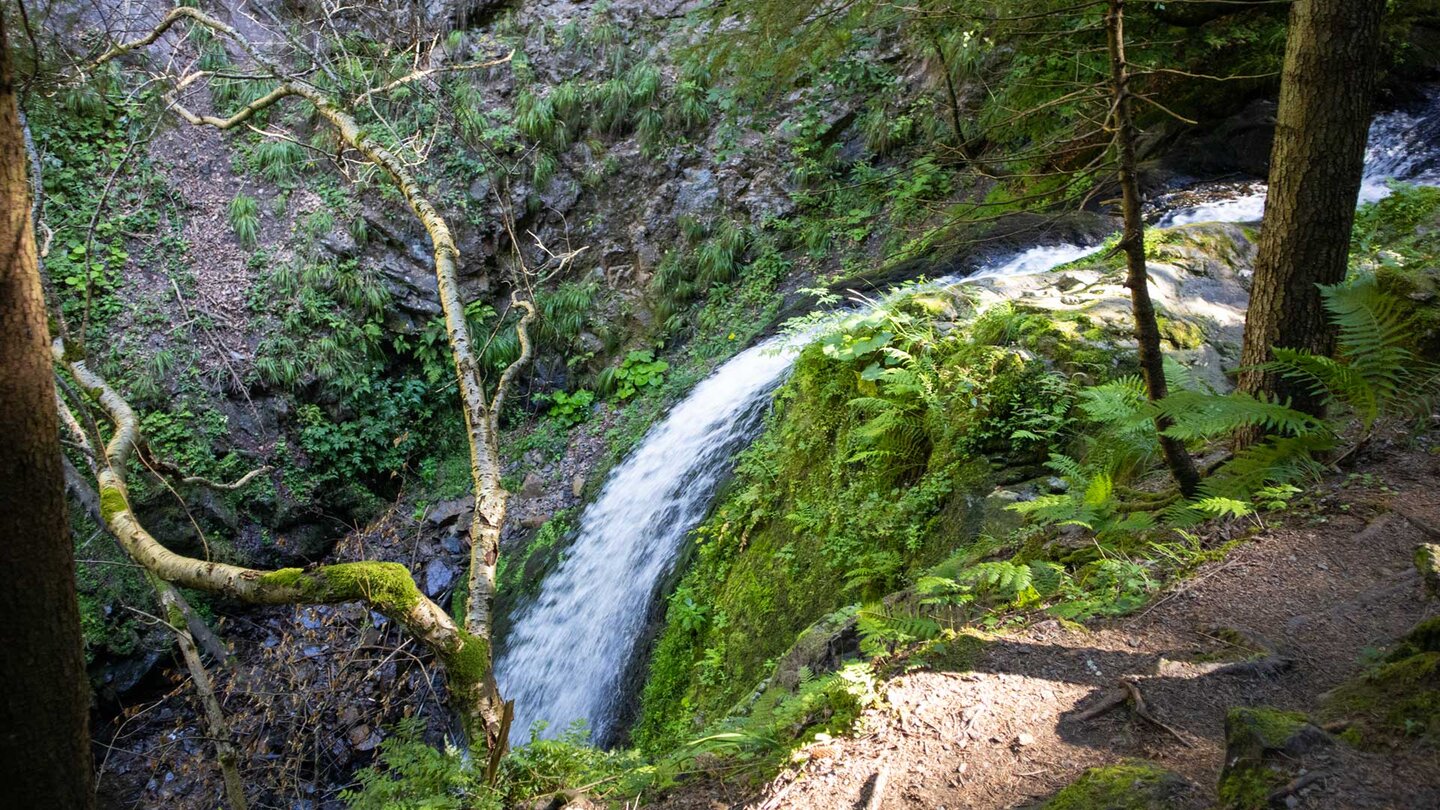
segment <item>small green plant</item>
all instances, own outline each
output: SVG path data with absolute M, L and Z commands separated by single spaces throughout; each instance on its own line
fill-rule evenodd
M 253 249 L 257 243 L 259 228 L 259 208 L 258 201 L 253 197 L 243 194 L 237 194 L 228 205 L 228 219 L 233 231 L 243 247 L 247 249 Z
M 547 412 L 548 416 L 559 421 L 563 425 L 568 428 L 586 421 L 589 417 L 595 400 L 595 392 L 585 389 L 581 389 L 572 393 L 559 391 L 547 396 L 550 406 Z
M 611 378 L 615 397 L 620 400 L 626 400 L 647 389 L 657 389 L 663 384 L 665 372 L 670 368 L 666 361 L 656 359 L 652 350 L 635 350 L 628 353 L 621 365 L 615 369 Z

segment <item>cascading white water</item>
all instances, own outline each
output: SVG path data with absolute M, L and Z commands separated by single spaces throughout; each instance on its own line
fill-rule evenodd
M 1398 179 L 1425 185 L 1440 185 L 1440 151 L 1436 148 L 1440 137 L 1440 98 L 1432 98 L 1424 111 L 1417 113 L 1398 111 L 1378 116 L 1371 126 L 1365 161 L 1365 171 L 1358 201 L 1363 204 L 1381 200 L 1390 195 L 1389 181 Z M 1203 222 L 1254 222 L 1262 219 L 1266 198 L 1264 185 L 1256 184 L 1246 193 L 1168 212 L 1156 223 L 1161 227 L 1173 227 Z
M 621 680 L 646 617 L 654 591 L 672 565 L 686 534 L 704 518 L 717 484 L 729 470 L 734 455 L 756 431 L 771 394 L 793 364 L 795 350 L 777 337 L 744 351 L 720 367 L 646 434 L 638 448 L 612 472 L 596 501 L 584 510 L 578 535 L 558 568 L 544 580 L 538 597 L 517 615 L 497 670 L 503 693 L 517 705 L 512 739 L 527 739 L 533 721 L 545 720 L 550 735 L 583 718 L 597 739 L 604 739 L 621 698 Z
M 534 721 L 545 720 L 551 736 L 578 719 L 586 720 L 596 739 L 608 739 L 623 699 L 622 680 L 657 590 L 683 546 L 686 535 L 704 518 L 717 486 L 731 468 L 735 453 L 755 435 L 771 395 L 793 365 L 799 339 L 786 343 L 776 338 L 740 353 L 702 382 L 644 437 L 637 450 L 612 472 L 596 501 L 584 510 L 578 535 L 560 565 L 542 582 L 538 598 L 519 611 L 496 669 L 503 693 L 517 705 L 512 740 L 524 742 Z M 1378 118 L 1371 132 L 1362 202 L 1384 198 L 1390 178 L 1440 185 L 1439 102 L 1422 116 L 1394 113 Z M 1000 261 L 979 267 L 965 280 L 1042 273 L 1094 253 L 1096 246 L 1064 244 L 1031 248 Z M 1171 211 L 1159 220 L 1164 228 L 1205 221 L 1249 222 L 1261 219 L 1264 191 Z

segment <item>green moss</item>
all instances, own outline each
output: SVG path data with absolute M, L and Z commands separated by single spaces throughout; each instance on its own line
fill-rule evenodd
M 1350 724 L 1344 739 L 1363 748 L 1371 748 L 1407 739 L 1421 739 L 1429 742 L 1440 741 L 1440 652 L 1422 652 L 1383 665 L 1341 685 L 1327 695 L 1319 715 L 1324 720 Z
M 1161 337 L 1179 349 L 1197 349 L 1206 342 L 1206 334 L 1203 328 L 1193 322 L 1165 317 L 1157 318 Z
M 1265 808 L 1273 788 L 1291 779 L 1290 766 L 1302 754 L 1327 740 L 1323 733 L 1311 725 L 1307 716 L 1301 713 L 1264 707 L 1236 707 L 1229 711 L 1225 720 L 1226 742 L 1226 764 L 1221 776 L 1219 790 L 1222 806 L 1228 808 Z
M 108 524 L 116 514 L 130 509 L 125 496 L 121 490 L 113 486 L 107 486 L 101 488 L 100 501 L 102 519 Z
M 262 586 L 285 588 L 292 588 L 298 586 L 305 577 L 305 571 L 300 568 L 286 568 L 269 572 L 261 576 L 259 580 Z
M 408 568 L 402 564 L 390 562 L 356 562 L 326 566 L 315 571 L 316 585 L 322 598 L 329 600 L 363 599 L 377 609 L 389 614 L 402 613 L 411 609 L 420 602 L 421 595 Z
M 1269 806 L 1268 797 L 1275 788 L 1285 783 L 1288 779 L 1281 773 L 1266 767 L 1246 767 L 1231 770 L 1222 777 L 1218 789 L 1220 806 L 1229 810 L 1260 810 Z
M 1298 712 L 1280 710 L 1267 707 L 1241 707 L 1232 709 L 1228 714 L 1226 724 L 1232 737 L 1237 733 L 1243 733 L 1266 750 L 1277 750 L 1282 748 L 1309 722 L 1307 716 Z
M 917 663 L 934 669 L 952 672 L 966 672 L 974 670 L 991 639 L 988 635 L 976 630 L 966 628 L 956 631 L 945 631 L 939 638 L 925 644 L 913 659 Z
M 1183 778 L 1172 772 L 1148 762 L 1132 761 L 1119 764 L 1089 769 L 1076 781 L 1056 794 L 1041 806 L 1041 810 L 1159 810 L 1175 806 L 1175 802 L 1192 788 Z
M 450 678 L 461 684 L 474 684 L 483 679 L 490 670 L 491 666 L 490 644 L 484 639 L 461 630 L 462 643 L 458 650 L 445 657 L 444 661 Z
M 1385 659 L 1389 662 L 1395 662 L 1425 653 L 1440 653 L 1440 617 L 1433 617 L 1419 623 L 1402 638 Z

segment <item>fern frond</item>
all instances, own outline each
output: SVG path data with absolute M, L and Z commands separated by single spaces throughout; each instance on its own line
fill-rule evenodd
M 1247 427 L 1259 426 L 1268 433 L 1296 435 L 1325 430 L 1323 423 L 1314 417 L 1280 404 L 1269 402 L 1241 392 L 1224 395 L 1209 394 L 1196 391 L 1178 391 L 1149 406 L 1156 415 L 1168 417 L 1173 423 L 1164 434 L 1185 441 L 1210 439 L 1227 436 Z

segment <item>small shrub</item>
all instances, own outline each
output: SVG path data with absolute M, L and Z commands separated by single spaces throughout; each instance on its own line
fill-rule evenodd
M 253 249 L 257 244 L 259 225 L 259 206 L 256 199 L 244 194 L 238 194 L 231 201 L 228 208 L 228 216 L 229 222 L 237 238 L 245 249 Z

